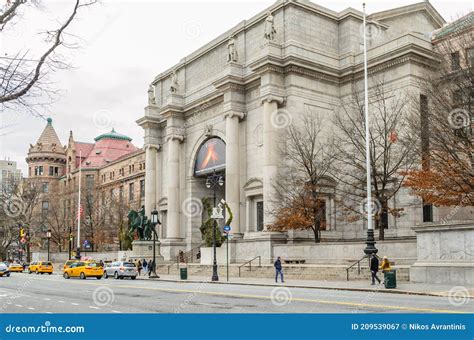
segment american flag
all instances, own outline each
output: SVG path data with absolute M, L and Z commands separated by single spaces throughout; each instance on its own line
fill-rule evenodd
M 389 137 L 391 143 L 396 143 L 398 140 L 398 136 L 396 132 L 397 131 L 391 131 Z
M 80 216 L 84 215 L 83 214 L 83 209 L 82 204 L 79 208 L 79 209 L 76 214 L 76 220 L 79 220 Z

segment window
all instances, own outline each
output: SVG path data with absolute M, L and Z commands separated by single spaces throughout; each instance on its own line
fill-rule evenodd
M 458 51 L 451 53 L 451 67 L 452 71 L 456 71 L 460 69 L 460 56 Z
M 54 167 L 54 176 L 59 176 L 59 167 Z
M 45 213 L 49 210 L 49 201 L 43 201 L 42 204 L 42 212 Z
M 94 184 L 94 175 L 86 175 L 86 188 L 89 189 L 93 188 Z
M 130 183 L 129 186 L 129 201 L 133 201 L 134 199 L 134 183 Z
M 423 222 L 433 222 L 433 208 L 432 204 L 424 202 L 423 203 Z
M 54 167 L 53 166 L 49 166 L 49 171 L 48 175 L 51 176 L 53 176 L 54 172 Z
M 317 209 L 319 228 L 321 230 L 327 230 L 326 215 L 326 200 L 320 199 L 318 200 L 317 201 Z
M 145 180 L 140 180 L 140 198 L 144 198 L 145 196 Z
M 256 221 L 257 231 L 263 231 L 264 227 L 264 218 L 263 201 L 260 201 L 256 202 Z
M 42 176 L 44 173 L 43 166 L 36 166 L 35 169 L 35 176 Z
M 474 67 L 474 48 L 468 48 L 466 51 L 466 60 L 469 67 Z
M 49 183 L 45 182 L 43 183 L 42 184 L 42 192 L 44 193 L 48 193 L 49 191 Z

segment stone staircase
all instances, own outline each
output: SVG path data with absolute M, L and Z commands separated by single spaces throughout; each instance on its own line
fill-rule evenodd
M 346 268 L 355 261 L 348 264 L 300 264 L 284 265 L 284 273 L 285 279 L 292 280 L 343 281 L 347 280 L 347 273 Z M 267 278 L 273 280 L 275 276 L 275 271 L 272 264 L 264 264 L 260 267 L 257 265 L 252 264 L 251 268 L 247 265 L 240 267 L 240 277 L 259 278 Z M 207 277 L 212 275 L 212 265 L 206 265 L 187 263 L 188 273 L 188 278 L 199 277 Z M 349 280 L 370 280 L 370 273 L 367 264 L 361 264 L 361 271 L 359 275 L 357 265 L 349 270 Z M 401 265 L 393 266 L 397 271 L 397 281 L 409 281 L 409 265 Z M 157 266 L 158 273 L 174 275 L 179 275 L 179 270 L 177 264 L 167 265 Z M 239 270 L 240 264 L 229 264 L 229 277 L 239 277 Z M 226 265 L 223 264 L 218 266 L 218 273 L 221 278 L 226 277 Z M 384 274 L 380 273 L 378 277 L 382 278 Z

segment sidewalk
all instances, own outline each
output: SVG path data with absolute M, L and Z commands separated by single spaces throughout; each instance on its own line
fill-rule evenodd
M 219 277 L 220 281 L 215 282 L 211 281 L 210 277 L 192 277 L 187 280 L 180 280 L 179 275 L 160 275 L 160 279 L 149 279 L 145 276 L 136 277 L 140 280 L 147 280 L 173 282 L 203 283 L 216 284 L 244 285 L 255 286 L 283 286 L 291 288 L 331 289 L 336 290 L 389 293 L 415 295 L 434 296 L 448 296 L 453 288 L 451 285 L 428 284 L 422 283 L 413 283 L 407 282 L 397 283 L 397 289 L 386 289 L 383 285 L 370 285 L 370 282 L 362 281 L 326 281 L 304 280 L 288 280 L 283 283 L 274 283 L 272 279 L 260 278 L 240 278 L 230 277 L 228 283 L 225 276 Z M 466 287 L 470 299 L 474 298 L 474 287 Z M 456 291 L 462 289 L 462 287 L 458 287 Z

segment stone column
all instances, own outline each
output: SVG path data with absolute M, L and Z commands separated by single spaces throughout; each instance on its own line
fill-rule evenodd
M 239 237 L 241 233 L 240 224 L 240 174 L 239 167 L 240 161 L 239 138 L 239 120 L 244 118 L 244 114 L 241 112 L 236 112 L 233 111 L 226 113 L 226 159 L 225 182 L 225 199 L 233 214 L 233 220 L 231 224 L 233 234 Z
M 167 239 L 181 240 L 182 238 L 179 217 L 180 208 L 179 201 L 179 154 L 180 144 L 184 138 L 182 135 L 173 135 L 168 136 L 168 166 L 167 201 L 168 205 L 167 214 Z
M 151 213 L 156 207 L 157 201 L 156 189 L 157 169 L 157 146 L 147 145 L 145 148 L 146 167 L 145 174 L 145 210 L 146 214 L 150 219 Z
M 273 96 L 269 96 L 263 100 L 263 152 L 264 156 L 263 165 L 263 186 L 264 208 L 264 229 L 266 229 L 268 225 L 273 223 L 274 217 L 271 213 L 274 209 L 274 205 L 272 202 L 275 198 L 275 191 L 273 186 L 273 182 L 276 176 L 279 162 L 278 155 L 278 149 L 279 137 L 278 129 L 275 123 L 276 116 L 278 108 L 278 104 L 284 101 Z

